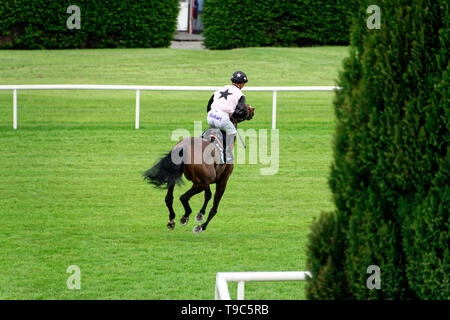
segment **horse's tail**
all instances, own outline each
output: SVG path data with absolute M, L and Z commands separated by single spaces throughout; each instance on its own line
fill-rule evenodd
M 166 155 L 161 158 L 153 167 L 143 173 L 144 178 L 147 182 L 156 186 L 160 188 L 167 188 L 172 187 L 176 184 L 180 185 L 183 181 L 182 182 L 183 167 L 183 163 L 175 164 L 172 160 L 172 151 Z M 179 151 L 181 157 L 182 155 L 183 149 L 181 148 Z

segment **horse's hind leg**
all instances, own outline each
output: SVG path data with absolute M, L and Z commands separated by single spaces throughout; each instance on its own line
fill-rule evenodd
M 202 207 L 196 217 L 196 222 L 200 223 L 203 221 L 207 205 L 212 196 L 211 189 L 210 191 L 210 186 L 208 185 L 205 190 L 205 199 Z
M 165 198 L 165 203 L 169 210 L 169 221 L 167 225 L 167 226 L 169 230 L 173 230 L 175 227 L 175 213 L 173 209 L 173 195 L 174 185 L 170 186 L 168 186 L 168 191 Z
M 197 194 L 204 190 L 205 188 L 203 185 L 195 184 L 189 190 L 180 197 L 180 200 L 183 205 L 185 212 L 184 216 L 180 219 L 180 222 L 183 226 L 187 224 L 189 219 L 189 215 L 193 212 L 189 204 L 189 202 L 190 198 L 196 194 Z

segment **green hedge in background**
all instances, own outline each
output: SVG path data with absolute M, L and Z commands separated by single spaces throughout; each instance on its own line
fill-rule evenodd
M 176 27 L 179 2 L 178 0 L 123 0 L 119 1 L 95 0 L 58 1 L 50 0 L 1 0 L 0 5 L 0 48 L 10 49 L 77 48 L 135 47 L 165 47 L 169 46 Z M 81 10 L 81 29 L 69 30 L 66 25 L 66 20 L 72 15 L 66 11 L 70 5 L 77 5 Z
M 376 0 L 369 0 L 361 5 L 352 32 L 350 57 L 346 59 L 338 83 L 343 89 L 337 92 L 334 103 L 337 122 L 334 140 L 334 161 L 331 169 L 330 184 L 336 208 L 335 212 L 325 213 L 312 226 L 308 247 L 308 268 L 314 277 L 308 282 L 307 295 L 311 299 L 450 299 L 450 255 L 449 251 L 450 227 L 449 221 L 450 205 L 450 115 L 449 20 L 449 4 L 447 0 Z M 369 16 L 365 10 L 374 3 L 381 9 L 381 29 L 368 30 L 366 22 Z M 380 289 L 368 289 L 367 282 L 372 272 L 367 273 L 367 268 L 373 265 L 380 267 Z
M 205 46 L 211 49 L 225 49 L 241 47 L 268 46 L 301 46 L 317 44 L 349 44 L 350 30 L 353 15 L 359 7 L 359 0 L 274 0 L 270 1 L 260 0 L 205 0 L 202 18 L 205 30 Z

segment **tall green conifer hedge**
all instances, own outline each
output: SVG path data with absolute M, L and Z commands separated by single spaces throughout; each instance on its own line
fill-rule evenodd
M 312 299 L 450 299 L 449 215 L 450 209 L 449 171 L 450 167 L 449 146 L 450 97 L 449 92 L 449 3 L 445 0 L 372 0 L 362 3 L 352 32 L 350 55 L 345 61 L 338 83 L 343 89 L 337 92 L 334 102 L 337 124 L 334 140 L 334 160 L 329 181 L 337 210 L 331 213 L 324 213 L 312 227 L 308 248 L 308 265 L 314 277 L 307 285 L 307 296 Z M 378 5 L 381 11 L 381 29 L 368 29 L 366 23 L 369 16 L 365 9 L 372 4 Z M 372 265 L 380 266 L 381 289 L 367 289 L 367 268 Z

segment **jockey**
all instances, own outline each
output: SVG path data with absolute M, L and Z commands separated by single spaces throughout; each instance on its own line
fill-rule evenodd
M 237 131 L 235 126 L 230 119 L 232 115 L 236 118 L 242 119 L 246 117 L 249 112 L 245 106 L 245 97 L 242 93 L 241 90 L 248 81 L 246 74 L 240 70 L 233 73 L 231 80 L 231 85 L 226 85 L 214 93 L 208 103 L 207 110 L 208 114 L 207 119 L 210 128 L 216 128 L 226 132 L 226 139 L 223 139 L 225 144 L 224 148 L 225 156 L 224 162 L 229 163 L 233 163 L 233 145 Z

